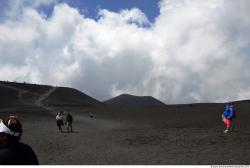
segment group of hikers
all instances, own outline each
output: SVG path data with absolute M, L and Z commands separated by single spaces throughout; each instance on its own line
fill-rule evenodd
M 36 155 L 30 146 L 21 142 L 20 142 L 23 132 L 22 125 L 20 121 L 17 116 L 12 115 L 7 118 L 3 120 L 1 118 L 0 121 L 0 165 L 38 165 L 39 163 Z M 223 133 L 228 133 L 229 131 L 233 131 L 232 121 L 236 116 L 236 112 L 234 108 L 232 103 L 227 103 L 224 111 L 222 115 L 222 119 L 226 127 L 226 128 Z M 59 131 L 62 132 L 62 127 L 64 124 L 64 112 L 60 111 L 56 116 L 56 121 L 58 128 Z M 68 132 L 73 132 L 72 124 L 73 122 L 73 118 L 71 114 L 67 112 L 66 121 L 66 125 Z M 94 118 L 94 114 L 89 117 Z
M 0 165 L 36 165 L 40 164 L 35 153 L 32 148 L 28 145 L 21 142 L 21 138 L 23 134 L 23 129 L 22 125 L 20 121 L 16 115 L 11 115 L 5 119 L 0 119 Z M 62 133 L 62 125 L 64 125 L 64 112 L 59 112 L 56 116 L 57 125 L 60 132 L 61 131 Z M 66 120 L 66 126 L 68 130 L 68 132 L 73 132 L 73 126 L 72 128 L 73 119 L 72 115 L 69 113 L 67 113 Z
M 65 112 L 61 111 L 57 113 L 56 118 L 56 122 L 58 129 L 59 132 L 63 132 L 62 127 L 63 126 L 65 125 L 67 129 L 68 132 L 73 132 L 73 125 L 72 127 L 73 121 L 73 116 L 69 113 L 67 113 L 66 118 L 66 123 L 64 120 L 64 113 Z

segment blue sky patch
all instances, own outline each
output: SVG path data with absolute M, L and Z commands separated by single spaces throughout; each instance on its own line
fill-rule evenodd
M 96 20 L 99 18 L 97 17 L 99 9 L 106 9 L 110 11 L 117 12 L 118 12 L 123 9 L 127 9 L 136 8 L 140 9 L 147 17 L 150 22 L 152 23 L 156 20 L 155 19 L 159 14 L 159 9 L 158 4 L 160 0 L 59 0 L 58 3 L 66 3 L 70 6 L 74 8 L 78 9 L 78 11 L 86 17 L 91 18 Z M 6 12 L 10 10 L 11 6 L 11 1 L 1 0 L 0 1 L 0 20 L 5 20 L 7 16 L 6 17 Z M 48 18 L 52 15 L 55 3 L 51 3 L 50 5 L 41 5 L 37 8 L 38 12 L 43 14 L 44 15 Z M 29 6 L 33 4 L 28 1 L 29 2 L 27 2 L 22 3 L 22 6 Z
M 80 13 L 89 18 L 96 19 L 98 19 L 97 14 L 98 16 L 98 10 L 101 9 L 106 9 L 110 11 L 117 12 L 118 12 L 123 9 L 129 9 L 134 8 L 134 7 L 139 9 L 147 16 L 148 20 L 152 23 L 159 14 L 159 8 L 158 6 L 159 0 L 59 0 L 59 3 L 66 3 L 70 6 L 77 9 Z M 47 17 L 50 17 L 53 12 L 53 9 L 54 5 L 51 5 L 47 6 L 40 6 L 38 10 L 40 13 L 44 13 Z
M 72 0 L 60 0 L 60 2 L 64 2 L 75 8 L 77 8 L 81 14 L 83 14 L 88 17 L 93 18 L 95 19 L 97 15 L 100 8 L 102 9 L 106 9 L 115 12 L 117 12 L 123 9 L 130 9 L 134 7 L 135 7 L 141 10 L 148 18 L 150 22 L 154 22 L 155 18 L 159 15 L 159 10 L 158 6 L 159 0 Z

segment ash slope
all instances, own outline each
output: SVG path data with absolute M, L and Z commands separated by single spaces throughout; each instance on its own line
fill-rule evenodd
M 235 127 L 234 131 L 227 134 L 222 133 L 225 128 L 221 120 L 221 114 L 225 107 L 225 103 L 210 103 L 160 106 L 149 108 L 142 107 L 138 108 L 123 108 L 111 106 L 96 106 L 91 99 L 90 106 L 83 105 L 83 98 L 90 100 L 86 96 L 73 89 L 69 88 L 53 87 L 49 86 L 45 91 L 40 91 L 39 86 L 29 85 L 21 86 L 18 83 L 9 87 L 0 85 L 0 102 L 6 106 L 0 106 L 0 116 L 5 117 L 13 113 L 17 114 L 23 124 L 24 131 L 22 141 L 32 146 L 38 157 L 40 164 L 45 165 L 176 165 L 218 165 L 222 164 L 229 165 L 240 165 L 244 164 L 249 165 L 250 145 L 250 100 L 233 102 L 237 111 L 237 117 L 233 122 Z M 64 133 L 58 132 L 55 120 L 55 116 L 58 109 L 68 111 L 73 115 L 74 119 L 73 127 L 74 133 L 67 133 L 65 127 L 63 127 Z M 47 103 L 51 108 L 43 108 L 43 106 L 36 106 L 32 101 L 36 102 Z M 94 113 L 96 117 L 95 120 L 89 117 L 89 113 Z M 20 103 L 20 106 L 13 106 L 13 102 Z M 36 92 L 31 88 L 36 86 Z M 75 105 L 80 103 L 82 106 Z
M 102 105 L 102 103 L 95 99 L 75 89 L 66 87 L 55 87 L 47 85 L 42 85 L 22 83 L 10 82 L 6 82 L 0 81 L 0 106 L 16 105 L 23 106 L 98 106 Z
M 52 93 L 51 94 L 46 100 L 47 103 L 52 106 L 101 106 L 102 104 L 102 103 L 95 99 L 75 89 L 71 88 L 63 87 L 59 87 Z
M 30 108 L 0 109 L 1 116 L 6 115 L 10 112 L 15 111 L 23 123 L 24 129 L 23 142 L 30 144 L 35 151 L 41 164 L 46 165 L 104 165 L 181 165 L 197 165 L 240 164 L 249 164 L 250 144 L 250 136 L 249 132 L 250 126 L 250 103 L 235 104 L 238 114 L 234 122 L 235 126 L 235 130 L 228 134 L 223 134 L 224 126 L 221 120 L 221 114 L 225 108 L 225 104 L 180 105 L 174 105 L 161 108 L 134 108 L 134 109 L 105 106 L 99 107 L 77 107 L 73 106 L 60 108 L 71 113 L 74 117 L 74 121 L 73 125 L 74 129 L 74 133 L 67 133 L 65 126 L 62 133 L 58 132 L 55 120 L 56 111 L 41 109 L 36 107 Z M 94 113 L 97 118 L 91 119 L 88 113 Z

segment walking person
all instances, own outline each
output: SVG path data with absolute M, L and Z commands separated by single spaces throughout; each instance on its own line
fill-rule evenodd
M 228 133 L 231 127 L 231 131 L 233 130 L 232 123 L 233 118 L 235 118 L 236 114 L 235 110 L 232 104 L 230 103 L 228 104 L 226 104 L 226 106 L 225 110 L 222 115 L 222 119 L 226 127 L 226 130 L 225 128 L 224 133 Z
M 73 132 L 73 126 L 72 128 L 73 118 L 72 116 L 69 112 L 66 117 L 66 124 L 68 132 Z
M 63 118 L 63 112 L 59 112 L 56 116 L 56 120 L 58 128 L 58 131 L 61 132 L 62 132 L 62 126 L 64 125 Z
M 4 120 L 0 120 L 0 165 L 38 165 L 39 163 L 35 153 L 34 152 L 30 146 L 26 144 L 20 142 L 23 132 L 22 125 L 21 123 L 16 116 L 11 116 Z
M 92 120 L 96 119 L 96 115 L 94 113 L 90 113 L 89 116 Z

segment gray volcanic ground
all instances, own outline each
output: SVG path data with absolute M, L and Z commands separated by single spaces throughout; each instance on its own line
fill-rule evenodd
M 14 113 L 18 115 L 23 124 L 24 130 L 22 141 L 30 145 L 34 150 L 39 160 L 40 164 L 47 165 L 59 165 L 63 164 L 72 165 L 108 165 L 113 164 L 132 165 L 140 165 L 155 164 L 159 165 L 180 164 L 250 164 L 249 158 L 250 152 L 250 134 L 249 130 L 250 116 L 250 101 L 245 101 L 233 102 L 237 111 L 237 117 L 234 122 L 235 128 L 234 132 L 227 134 L 223 133 L 224 126 L 221 120 L 221 113 L 223 112 L 225 104 L 217 104 L 211 103 L 179 105 L 170 105 L 148 106 L 151 98 L 146 100 L 147 105 L 143 106 L 142 101 L 137 103 L 141 105 L 136 106 L 134 100 L 132 107 L 127 104 L 121 107 L 112 106 L 112 101 L 117 103 L 117 99 L 113 99 L 107 104 L 102 103 L 76 90 L 69 88 L 56 88 L 47 86 L 0 82 L 0 117 L 4 117 Z M 64 110 L 73 114 L 74 120 L 73 126 L 74 128 L 74 133 L 67 133 L 65 126 L 63 133 L 58 132 L 55 120 L 55 116 L 58 110 Z M 127 95 L 123 95 L 122 100 L 130 102 L 131 97 Z M 97 116 L 94 120 L 88 116 L 92 113 Z M 154 99 L 153 104 L 157 104 Z

